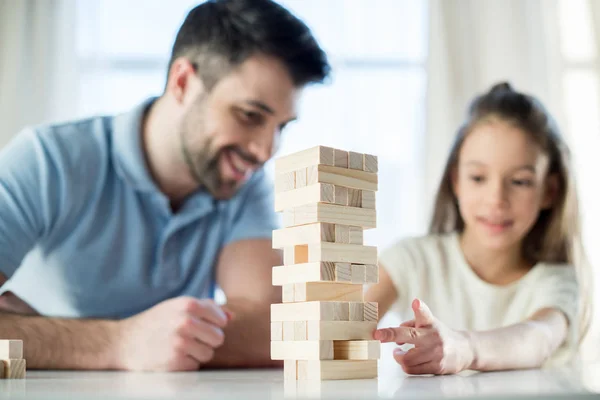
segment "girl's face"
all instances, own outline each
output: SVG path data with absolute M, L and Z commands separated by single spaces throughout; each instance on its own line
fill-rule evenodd
M 497 250 L 519 245 L 536 221 L 541 209 L 551 207 L 554 189 L 556 185 L 555 177 L 547 178 L 549 163 L 547 155 L 521 130 L 501 120 L 489 120 L 477 124 L 466 137 L 460 150 L 458 165 L 453 175 L 453 188 L 458 199 L 460 213 L 465 223 L 465 236 L 476 239 L 483 247 Z

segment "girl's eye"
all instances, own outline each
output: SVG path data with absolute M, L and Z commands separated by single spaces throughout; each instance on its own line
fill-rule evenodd
M 483 182 L 484 179 L 483 176 L 476 175 L 472 175 L 468 178 L 474 182 L 478 183 Z
M 512 181 L 513 185 L 518 186 L 520 186 L 529 187 L 533 185 L 533 181 L 529 179 L 513 179 Z

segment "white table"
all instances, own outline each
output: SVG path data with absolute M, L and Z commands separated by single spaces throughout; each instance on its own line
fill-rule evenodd
M 0 380 L 0 399 L 10 398 L 45 399 L 128 399 L 139 398 L 184 399 L 229 399 L 301 397 L 344 398 L 399 398 L 403 399 L 452 397 L 465 398 L 525 398 L 542 395 L 546 398 L 566 399 L 579 398 L 600 398 L 600 364 L 556 369 L 479 373 L 468 372 L 457 375 L 432 377 L 428 376 L 406 376 L 397 368 L 382 365 L 379 378 L 371 380 L 309 382 L 284 382 L 282 370 L 229 370 L 176 373 L 91 372 L 77 371 L 28 371 L 26 380 Z

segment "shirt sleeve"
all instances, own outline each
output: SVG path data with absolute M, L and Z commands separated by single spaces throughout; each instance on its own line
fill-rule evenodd
M 381 252 L 379 256 L 379 266 L 387 272 L 391 279 L 397 292 L 397 299 L 392 308 L 399 312 L 402 318 L 407 319 L 412 319 L 411 305 L 412 299 L 416 297 L 420 290 L 417 270 L 418 266 L 418 262 L 415 256 L 415 239 L 403 239 L 388 247 Z
M 544 273 L 535 285 L 534 290 L 534 294 L 531 306 L 530 315 L 540 310 L 547 308 L 551 308 L 559 310 L 565 314 L 569 324 L 567 337 L 565 341 L 549 362 L 552 362 L 567 356 L 571 351 L 575 349 L 578 341 L 579 331 L 578 304 L 579 306 L 579 289 L 575 269 L 569 266 L 557 266 L 543 265 Z
M 50 183 L 51 167 L 43 160 L 47 160 L 43 144 L 34 131 L 26 130 L 21 132 L 7 145 L 0 152 L 0 271 L 9 278 L 13 275 L 25 256 L 31 249 L 39 238 L 45 234 L 49 227 L 52 216 L 52 208 L 48 188 L 59 186 L 57 182 Z
M 248 239 L 271 239 L 273 230 L 278 229 L 279 225 L 279 220 L 277 215 L 274 210 L 274 203 L 273 186 L 271 181 L 267 177 L 264 170 L 259 170 L 251 179 L 243 190 L 239 199 L 240 203 L 235 214 L 229 230 L 226 234 L 225 245 L 238 241 Z

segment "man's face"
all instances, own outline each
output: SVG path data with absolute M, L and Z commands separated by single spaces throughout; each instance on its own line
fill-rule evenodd
M 202 92 L 188 109 L 183 117 L 180 133 L 182 155 L 192 177 L 218 199 L 230 199 L 256 170 L 269 160 L 277 149 L 281 131 L 287 123 L 296 118 L 296 110 L 300 89 L 295 87 L 285 66 L 279 60 L 265 56 L 253 56 L 219 80 L 210 92 Z

